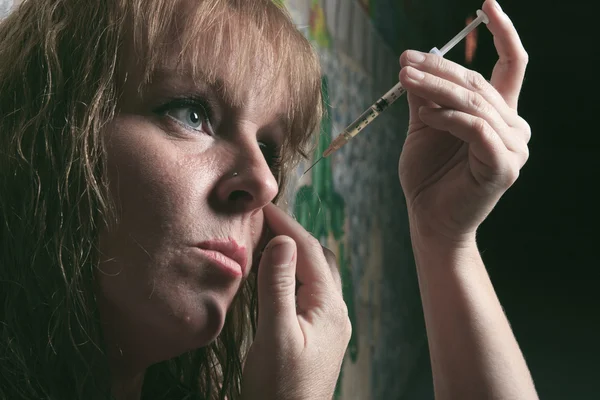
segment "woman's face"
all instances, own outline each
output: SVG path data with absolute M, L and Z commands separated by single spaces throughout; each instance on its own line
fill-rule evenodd
M 247 276 L 263 231 L 263 207 L 273 200 L 278 192 L 276 173 L 280 145 L 286 136 L 285 105 L 281 97 L 278 104 L 264 102 L 259 90 L 243 94 L 243 106 L 233 107 L 222 94 L 231 89 L 224 78 L 214 86 L 193 80 L 191 75 L 166 67 L 156 73 L 142 96 L 137 92 L 136 73 L 130 73 L 118 116 L 106 130 L 107 161 L 111 191 L 120 217 L 116 228 L 101 233 L 100 242 L 102 262 L 97 275 L 100 283 L 100 302 L 104 320 L 121 340 L 135 331 L 165 344 L 179 346 L 184 350 L 205 345 L 216 337 L 222 328 L 227 311 L 243 279 Z

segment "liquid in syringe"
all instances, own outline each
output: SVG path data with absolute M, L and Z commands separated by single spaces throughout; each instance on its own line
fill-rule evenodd
M 397 84 L 361 115 L 340 134 L 335 139 L 323 154 L 323 157 L 327 157 L 332 153 L 340 148 L 355 136 L 373 121 L 373 120 L 407 91 L 399 84 Z

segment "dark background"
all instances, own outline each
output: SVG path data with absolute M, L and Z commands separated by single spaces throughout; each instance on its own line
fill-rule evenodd
M 600 114 L 598 64 L 600 57 L 596 3 L 582 1 L 554 2 L 503 0 L 499 2 L 515 24 L 530 58 L 518 111 L 532 126 L 533 135 L 530 145 L 530 158 L 516 184 L 506 194 L 480 230 L 479 244 L 494 285 L 530 367 L 541 399 L 599 399 L 600 360 L 599 287 L 598 225 L 600 145 L 597 119 Z M 481 2 L 460 0 L 451 3 L 438 1 L 447 12 L 434 23 L 422 23 L 427 42 L 443 44 L 456 33 L 456 26 L 464 25 L 465 18 L 481 6 Z M 491 35 L 487 30 L 479 29 L 477 54 L 471 67 L 489 77 L 497 57 Z M 420 377 L 411 391 L 415 398 L 423 398 L 430 381 L 428 358 L 425 356 Z M 453 50 L 447 57 L 464 64 L 464 40 L 460 49 Z

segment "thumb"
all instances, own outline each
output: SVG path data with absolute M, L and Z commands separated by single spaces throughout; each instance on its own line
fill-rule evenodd
M 295 295 L 296 281 L 296 243 L 288 236 L 277 236 L 270 241 L 262 255 L 258 270 L 258 330 L 257 334 L 265 329 L 273 330 L 279 333 L 283 330 L 298 324 Z

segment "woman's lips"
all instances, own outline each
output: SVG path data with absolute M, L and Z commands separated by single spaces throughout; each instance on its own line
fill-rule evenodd
M 201 253 L 226 272 L 235 277 L 242 277 L 246 275 L 247 265 L 247 252 L 245 247 L 238 245 L 236 241 L 232 239 L 215 239 L 199 243 L 197 246 Z

